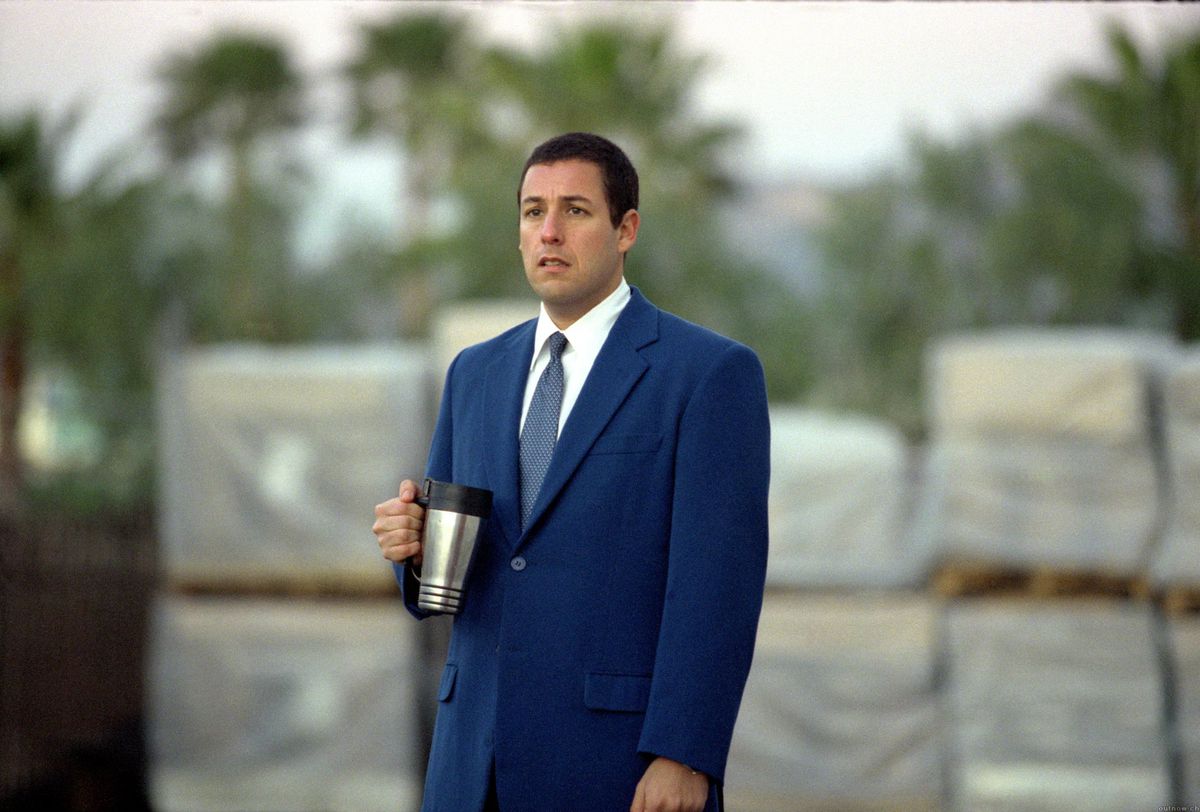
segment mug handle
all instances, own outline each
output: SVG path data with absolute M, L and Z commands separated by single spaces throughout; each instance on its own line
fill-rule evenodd
M 413 501 L 424 509 L 428 509 L 430 501 L 430 497 L 429 497 L 432 479 L 427 477 L 424 480 L 422 492 L 417 497 L 417 498 Z

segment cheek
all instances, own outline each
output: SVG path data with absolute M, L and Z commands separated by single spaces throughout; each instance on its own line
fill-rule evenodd
M 585 235 L 579 242 L 580 253 L 594 262 L 599 257 L 604 253 L 605 247 L 604 240 L 600 237 L 594 234 Z

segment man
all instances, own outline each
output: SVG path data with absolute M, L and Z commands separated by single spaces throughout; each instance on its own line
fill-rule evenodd
M 659 310 L 624 281 L 625 256 L 636 241 L 640 224 L 637 173 L 619 147 L 593 134 L 571 133 L 547 141 L 531 153 L 519 184 L 520 249 L 528 282 L 542 301 L 540 317 L 459 354 L 448 371 L 426 476 L 494 491 L 493 508 L 476 552 L 442 677 L 423 808 L 428 812 L 588 812 L 715 809 L 733 728 L 753 649 L 766 565 L 769 429 L 762 367 L 750 349 Z M 374 529 L 384 556 L 395 564 L 405 603 L 418 619 L 421 509 L 414 502 L 418 487 L 406 480 L 398 497 L 377 506 Z

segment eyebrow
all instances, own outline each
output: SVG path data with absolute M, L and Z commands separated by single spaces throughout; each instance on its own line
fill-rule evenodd
M 560 198 L 563 202 L 570 203 L 584 203 L 592 206 L 592 201 L 584 195 L 565 195 Z M 530 195 L 525 197 L 521 201 L 522 205 L 533 203 L 545 203 L 545 198 L 538 196 Z

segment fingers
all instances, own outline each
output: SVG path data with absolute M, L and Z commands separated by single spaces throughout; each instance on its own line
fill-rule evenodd
M 395 513 L 378 516 L 371 530 L 381 539 L 385 536 L 394 537 L 397 541 L 411 542 L 419 540 L 419 536 L 423 523 L 420 517 L 403 513 Z
M 645 777 L 643 776 L 636 787 L 633 801 L 630 808 L 630 812 L 645 812 Z
M 372 529 L 385 559 L 398 563 L 410 558 L 419 565 L 421 554 L 420 533 L 423 525 L 424 509 L 414 501 L 419 493 L 416 484 L 410 480 L 405 480 L 400 486 L 398 496 L 374 506 L 375 522 Z
M 693 773 L 690 768 L 666 758 L 659 757 L 650 764 L 636 788 L 631 812 L 701 812 L 706 804 L 708 791 L 708 778 L 700 773 Z
M 413 517 L 419 520 L 423 519 L 424 509 L 417 503 L 405 500 L 401 497 L 395 497 L 375 506 L 375 515 L 377 520 L 393 516 L 399 516 L 404 515 Z
M 403 516 L 377 520 L 374 529 L 381 552 L 386 559 L 397 563 L 411 557 L 419 556 L 421 552 L 420 533 L 420 523 L 410 517 Z

